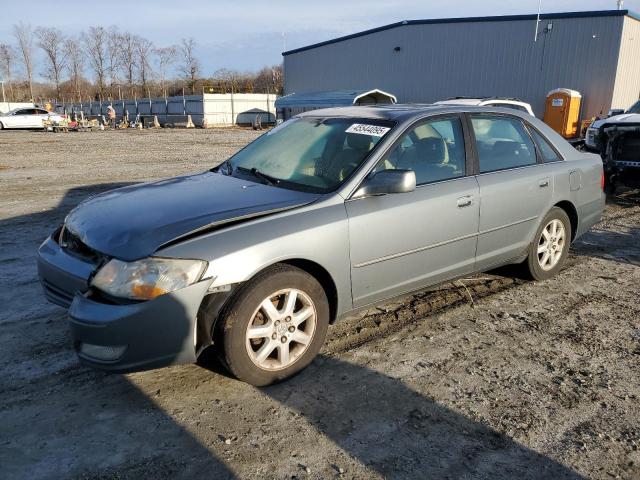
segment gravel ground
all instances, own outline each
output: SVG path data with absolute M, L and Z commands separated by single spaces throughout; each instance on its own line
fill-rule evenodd
M 640 355 L 640 191 L 625 191 L 609 201 L 603 221 L 573 246 L 568 265 L 558 277 L 543 283 L 524 282 L 505 269 L 444 285 L 371 310 L 333 327 L 321 356 L 302 374 L 280 385 L 258 389 L 226 377 L 210 354 L 199 364 L 126 375 L 110 375 L 80 367 L 70 347 L 64 310 L 46 303 L 37 282 L 34 255 L 39 244 L 73 206 L 88 195 L 128 183 L 205 170 L 257 136 L 252 130 L 230 129 L 76 133 L 0 132 L 0 449 L 1 478 L 195 478 L 469 478 L 640 478 L 640 382 L 638 374 Z

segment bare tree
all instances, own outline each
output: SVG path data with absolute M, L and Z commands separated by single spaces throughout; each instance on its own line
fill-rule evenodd
M 66 62 L 66 52 L 64 46 L 65 38 L 61 31 L 55 28 L 39 27 L 37 30 L 38 45 L 44 52 L 48 61 L 48 67 L 44 74 L 47 79 L 54 82 L 56 90 L 56 96 L 60 98 L 60 86 L 61 78 Z
M 152 74 L 151 57 L 154 50 L 154 46 L 152 42 L 145 38 L 141 37 L 135 37 L 135 44 L 137 56 L 137 63 L 139 78 L 143 90 L 143 94 L 150 96 L 148 85 L 149 80 Z
M 112 97 L 114 94 L 113 89 L 118 83 L 118 75 L 121 64 L 121 56 L 120 52 L 121 44 L 121 35 L 116 26 L 111 26 L 108 30 L 106 35 L 107 37 L 107 70 L 109 78 L 109 83 Z
M 14 98 L 12 76 L 14 72 L 14 68 L 13 70 L 16 55 L 15 51 L 11 45 L 2 43 L 4 44 L 0 44 L 0 71 L 2 75 L 3 79 L 8 86 L 11 100 L 15 99 Z
M 107 32 L 102 26 L 96 27 L 89 27 L 88 31 L 81 36 L 86 51 L 90 66 L 95 76 L 99 97 L 102 98 L 103 96 L 107 71 Z
M 178 50 L 177 46 L 156 48 L 153 52 L 156 58 L 157 68 L 159 76 L 162 96 L 167 96 L 166 84 L 167 70 L 175 63 Z
M 184 77 L 187 81 L 193 93 L 194 87 L 199 76 L 200 72 L 200 65 L 198 60 L 195 55 L 196 43 L 193 38 L 185 39 L 183 38 L 179 46 L 180 51 L 182 58 L 181 70 Z
M 66 41 L 64 46 L 67 59 L 67 67 L 71 84 L 75 95 L 78 101 L 81 101 L 81 95 L 80 82 L 82 78 L 82 73 L 84 69 L 84 64 L 85 60 L 84 53 L 80 47 L 78 40 L 75 38 L 68 38 Z
M 13 26 L 13 34 L 17 41 L 19 50 L 21 55 L 21 59 L 24 65 L 29 87 L 29 91 L 31 102 L 34 98 L 33 93 L 33 45 L 34 37 L 32 27 L 29 25 L 21 22 L 18 24 Z
M 124 32 L 119 37 L 119 50 L 120 66 L 125 78 L 127 84 L 133 96 L 133 90 L 136 67 L 136 40 L 135 36 L 128 32 Z
M 235 71 L 225 68 L 216 70 L 213 75 L 213 79 L 217 81 L 220 90 L 224 93 L 230 92 L 234 94 L 237 90 L 237 86 L 239 74 Z

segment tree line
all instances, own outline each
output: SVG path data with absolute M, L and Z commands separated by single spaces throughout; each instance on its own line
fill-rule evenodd
M 222 68 L 206 78 L 202 75 L 200 62 L 196 54 L 197 44 L 193 38 L 183 38 L 176 44 L 159 46 L 144 37 L 120 30 L 116 27 L 93 26 L 78 35 L 66 35 L 59 29 L 52 27 L 33 27 L 27 23 L 13 25 L 13 43 L 0 43 L 0 68 L 6 101 L 35 101 L 54 98 L 57 102 L 93 101 L 203 93 L 282 93 L 282 66 L 265 67 L 256 72 L 240 72 Z M 47 82 L 38 82 L 34 79 L 39 72 Z

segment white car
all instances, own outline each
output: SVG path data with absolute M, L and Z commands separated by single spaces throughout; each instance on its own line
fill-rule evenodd
M 532 116 L 535 116 L 533 111 L 531 105 L 518 99 L 497 97 L 478 98 L 456 97 L 434 103 L 437 105 L 457 105 L 490 106 L 513 109 L 523 112 L 525 112 Z
M 625 112 L 617 110 L 618 114 L 615 114 L 616 110 L 611 110 L 608 118 L 597 120 L 588 128 L 585 137 L 585 144 L 589 149 L 599 151 L 602 149 L 600 138 L 604 127 L 615 126 L 635 126 L 640 125 L 640 99 Z
M 54 112 L 50 112 L 42 108 L 36 107 L 29 107 L 27 108 L 21 108 L 12 110 L 6 113 L 0 114 L 0 129 L 18 129 L 22 128 L 26 129 L 37 128 L 44 128 L 43 121 L 49 119 L 56 123 L 62 121 L 65 117 Z

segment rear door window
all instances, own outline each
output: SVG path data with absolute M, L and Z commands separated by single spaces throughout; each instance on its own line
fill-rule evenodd
M 535 146 L 531 138 L 520 120 L 504 116 L 474 116 L 471 120 L 477 147 L 480 173 L 484 173 L 536 164 L 537 162 Z

